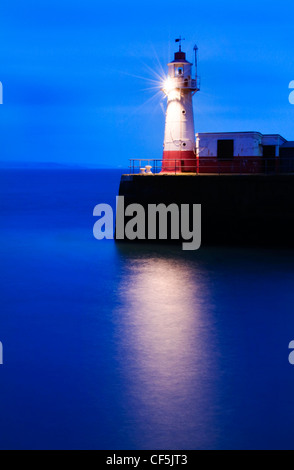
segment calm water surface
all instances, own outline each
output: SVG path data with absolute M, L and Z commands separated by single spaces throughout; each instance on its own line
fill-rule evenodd
M 294 448 L 294 367 L 288 363 L 288 344 L 294 337 L 294 252 L 280 249 L 212 247 L 184 253 L 179 247 L 119 245 L 110 240 L 97 242 L 92 235 L 94 205 L 101 202 L 115 204 L 121 171 L 51 170 L 1 170 L 0 175 L 0 227 L 1 283 L 0 340 L 3 344 L 4 364 L 0 366 L 0 449 L 203 449 Z

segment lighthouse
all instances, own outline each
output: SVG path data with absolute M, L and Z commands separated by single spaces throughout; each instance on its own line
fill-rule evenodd
M 192 78 L 192 63 L 186 60 L 186 54 L 181 49 L 181 37 L 175 41 L 179 43 L 179 49 L 174 55 L 174 60 L 168 64 L 168 76 L 164 83 L 162 90 L 165 94 L 167 98 L 167 104 L 165 120 L 165 126 L 163 156 L 162 168 L 161 173 L 180 172 L 195 172 L 197 163 L 195 149 L 195 139 L 192 97 L 199 89 L 197 85 L 197 46 L 194 47 L 195 57 L 195 78 Z

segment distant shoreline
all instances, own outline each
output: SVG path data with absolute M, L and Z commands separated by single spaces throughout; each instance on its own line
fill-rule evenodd
M 44 170 L 48 169 L 49 170 L 53 169 L 68 170 L 120 170 L 124 172 L 125 168 L 111 167 L 84 165 L 86 166 L 79 165 L 61 164 L 57 163 L 45 162 L 44 163 L 40 162 L 0 162 L 0 170 L 5 169 L 17 169 L 21 170 L 30 169 Z

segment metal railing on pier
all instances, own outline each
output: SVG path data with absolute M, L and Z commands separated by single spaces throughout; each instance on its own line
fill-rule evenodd
M 273 157 L 269 158 L 265 157 L 255 157 L 250 156 L 246 157 L 235 157 L 232 159 L 222 159 L 215 157 L 200 157 L 193 159 L 130 159 L 130 174 L 139 174 L 143 175 L 158 174 L 211 174 L 271 174 L 294 173 L 294 157 Z

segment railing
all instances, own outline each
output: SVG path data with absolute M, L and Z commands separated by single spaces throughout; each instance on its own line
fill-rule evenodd
M 215 157 L 200 157 L 193 159 L 188 159 L 183 157 L 180 159 L 130 159 L 130 173 L 133 174 L 181 174 L 185 173 L 202 174 L 271 174 L 294 173 L 294 157 L 274 157 L 270 158 L 264 157 L 255 157 L 249 156 L 247 157 L 235 157 L 232 159 L 222 159 Z
M 146 166 L 150 166 L 152 171 L 152 173 L 158 173 L 161 171 L 162 165 L 162 159 L 130 159 L 130 166 L 129 164 L 130 172 L 131 174 L 140 173 L 142 173 L 141 169 L 145 168 L 146 171 Z

